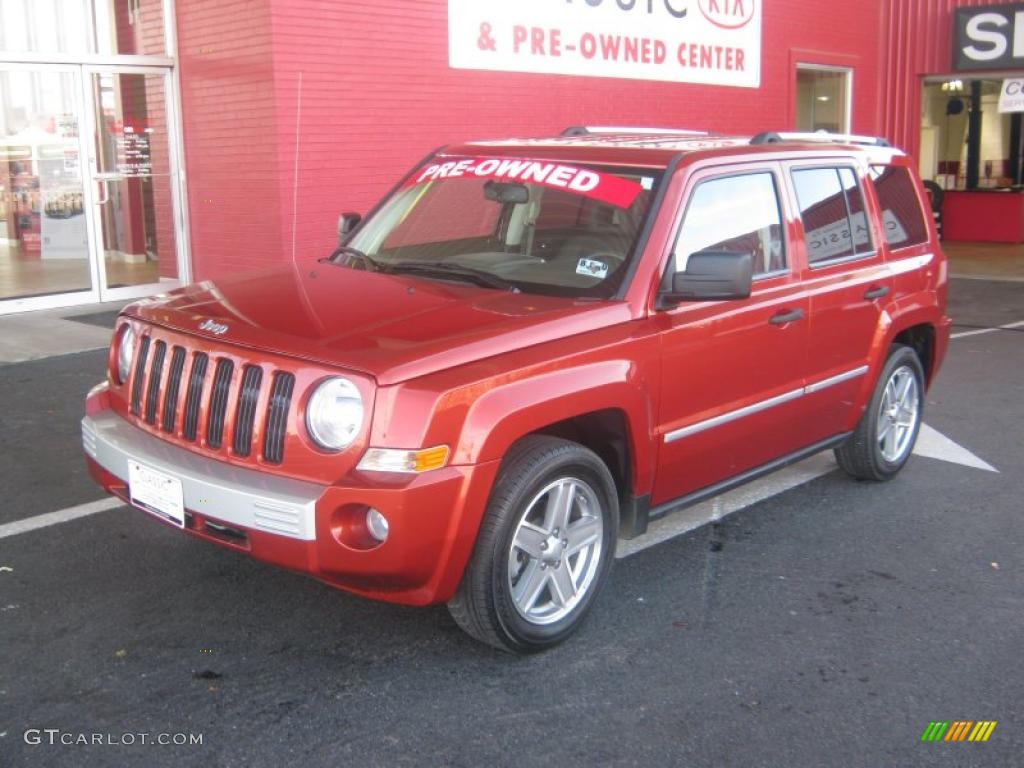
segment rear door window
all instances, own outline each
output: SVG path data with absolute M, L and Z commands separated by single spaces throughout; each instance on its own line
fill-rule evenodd
M 855 172 L 849 167 L 794 169 L 792 176 L 803 222 L 808 260 L 812 266 L 853 257 L 869 255 L 874 252 L 864 206 L 863 196 Z

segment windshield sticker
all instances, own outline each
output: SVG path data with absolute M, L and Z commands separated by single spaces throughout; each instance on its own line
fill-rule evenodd
M 581 258 L 578 263 L 576 270 L 576 274 L 603 279 L 607 276 L 609 269 L 608 265 L 603 262 L 586 258 Z
M 409 185 L 423 184 L 443 179 L 472 177 L 510 181 L 563 189 L 622 208 L 629 208 L 643 190 L 642 184 L 615 175 L 563 164 L 525 159 L 473 158 L 455 158 L 446 162 L 428 165 L 410 178 Z

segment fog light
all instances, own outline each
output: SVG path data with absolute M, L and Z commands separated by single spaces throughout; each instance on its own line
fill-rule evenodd
M 384 542 L 387 538 L 389 533 L 389 523 L 382 513 L 373 508 L 368 508 L 366 515 L 366 523 L 367 529 L 373 538 L 380 542 Z

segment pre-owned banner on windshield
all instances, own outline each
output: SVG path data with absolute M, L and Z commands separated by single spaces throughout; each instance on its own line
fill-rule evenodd
M 520 158 L 451 157 L 442 162 L 426 166 L 407 180 L 406 185 L 410 186 L 447 179 L 463 179 L 480 178 L 539 185 L 563 189 L 622 208 L 629 208 L 645 187 L 641 184 L 612 174 L 556 163 Z
M 641 79 L 748 87 L 760 86 L 761 0 L 449 0 L 449 61 L 453 68 Z

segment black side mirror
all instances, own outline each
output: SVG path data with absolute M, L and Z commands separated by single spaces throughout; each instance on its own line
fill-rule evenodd
M 358 225 L 361 220 L 361 214 L 353 212 L 347 212 L 340 215 L 338 221 L 338 244 L 342 245 L 347 237 Z
M 684 301 L 701 301 L 745 299 L 751 294 L 753 270 L 753 253 L 747 252 L 709 251 L 694 252 L 688 259 L 686 270 L 672 274 L 670 289 L 662 292 L 661 299 L 662 304 L 672 305 Z

